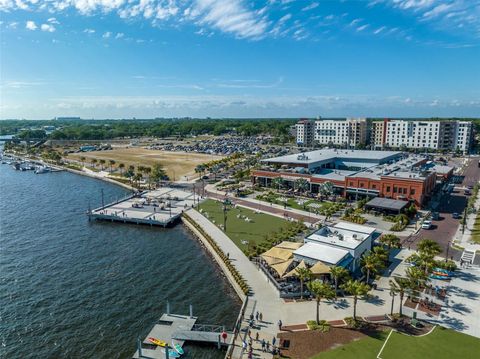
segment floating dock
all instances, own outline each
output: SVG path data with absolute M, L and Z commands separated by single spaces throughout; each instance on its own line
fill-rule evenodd
M 88 213 L 90 219 L 104 220 L 117 222 L 141 224 L 145 224 L 153 226 L 161 226 L 165 227 L 180 218 L 184 210 L 191 208 L 201 200 L 193 192 L 189 192 L 175 188 L 165 187 L 156 190 L 144 192 L 138 195 L 128 197 L 124 199 L 101 207 L 93 210 Z
M 162 359 L 166 358 L 165 348 L 154 345 L 149 340 L 150 337 L 165 341 L 170 347 L 176 343 L 182 347 L 187 342 L 192 342 L 211 343 L 215 345 L 219 348 L 223 346 L 228 346 L 232 341 L 232 332 L 227 332 L 223 326 L 213 325 L 208 325 L 196 324 L 198 317 L 174 314 L 163 314 L 159 320 L 154 326 L 145 339 L 141 343 L 139 339 L 136 352 L 132 358 L 143 358 Z M 223 333 L 226 337 L 221 337 Z

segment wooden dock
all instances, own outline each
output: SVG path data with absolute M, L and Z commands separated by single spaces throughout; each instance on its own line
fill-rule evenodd
M 213 325 L 206 325 L 196 324 L 197 317 L 174 314 L 163 314 L 159 320 L 154 326 L 142 343 L 139 341 L 138 346 L 133 358 L 141 358 L 162 359 L 166 358 L 165 348 L 160 347 L 152 344 L 148 339 L 151 337 L 167 342 L 169 346 L 176 344 L 183 346 L 187 342 L 198 342 L 215 344 L 217 347 L 226 346 L 230 344 L 232 337 L 232 333 L 225 331 L 223 326 Z M 227 336 L 225 338 L 220 337 L 224 331 Z

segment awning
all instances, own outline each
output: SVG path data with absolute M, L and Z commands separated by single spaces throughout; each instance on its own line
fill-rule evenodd
M 284 241 L 279 244 L 275 246 L 275 248 L 286 249 L 295 250 L 299 248 L 303 245 L 303 242 L 298 242 Z
M 394 211 L 395 212 L 400 213 L 402 209 L 409 205 L 408 201 L 401 200 L 397 200 L 377 197 L 368 202 L 365 206 L 368 210 L 368 208 L 374 209 Z
M 312 273 L 313 276 L 316 276 L 330 273 L 330 267 L 325 264 L 322 262 L 318 261 L 317 263 L 313 265 L 310 269 Z
M 280 277 L 282 277 L 288 269 L 291 264 L 293 261 L 293 259 L 289 259 L 289 260 L 277 264 L 271 265 L 271 268 L 275 270 Z
M 285 276 L 284 274 L 284 278 L 291 277 L 295 277 L 297 276 L 297 272 L 296 269 L 299 268 L 307 268 L 307 267 L 304 261 L 302 260 L 299 264 L 288 273 Z
M 262 254 L 260 256 L 268 262 L 267 257 L 274 258 L 280 260 L 281 262 L 285 261 L 289 259 L 293 256 L 293 250 L 291 249 L 286 249 L 275 247 L 273 247 Z M 279 262 L 278 260 L 277 263 Z

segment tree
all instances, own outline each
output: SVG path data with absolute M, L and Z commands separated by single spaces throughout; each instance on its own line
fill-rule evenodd
M 322 201 L 324 199 L 324 197 L 328 197 L 328 195 L 332 194 L 333 190 L 333 185 L 331 182 L 327 181 L 319 185 L 319 193 Z
M 366 283 L 369 283 L 371 273 L 376 273 L 383 265 L 379 258 L 373 253 L 369 253 L 369 254 L 362 256 L 361 261 L 362 270 L 367 273 L 366 274 Z
M 399 308 L 399 312 L 400 316 L 402 316 L 402 312 L 403 300 L 405 293 L 410 290 L 411 286 L 411 283 L 409 279 L 400 277 L 395 277 L 394 280 L 389 281 L 391 288 L 394 292 L 398 293 L 400 298 Z
M 277 190 L 278 193 L 283 185 L 283 179 L 280 177 L 275 177 L 272 181 L 272 187 L 276 188 Z
M 119 164 L 118 166 L 121 172 L 122 177 L 123 176 L 123 172 L 125 167 L 125 164 L 123 163 L 119 163 Z
M 320 321 L 319 318 L 319 310 L 320 304 L 322 299 L 331 299 L 335 296 L 334 292 L 329 284 L 323 283 L 317 280 L 313 281 L 308 284 L 309 291 L 315 296 L 316 302 L 316 322 L 318 325 Z
M 86 166 L 85 165 L 86 157 L 85 156 L 81 156 L 80 159 L 82 163 L 82 167 Z
M 101 166 L 101 169 L 103 172 L 104 166 L 106 162 L 104 159 L 100 159 L 99 162 Z
M 367 294 L 370 289 L 370 288 L 367 284 L 354 280 L 348 280 L 342 287 L 345 291 L 353 296 L 354 307 L 353 310 L 353 317 L 355 321 L 356 319 L 356 309 L 357 303 L 359 298 L 363 297 Z
M 303 288 L 305 280 L 307 280 L 311 278 L 312 273 L 310 269 L 305 267 L 301 268 L 297 267 L 296 269 L 295 267 L 295 276 L 297 276 L 298 277 L 300 281 L 301 291 L 301 299 L 303 299 Z
M 417 267 L 410 267 L 406 269 L 406 273 L 407 277 L 411 282 L 411 289 L 413 290 L 417 290 L 425 285 L 425 284 L 429 279 L 428 274 L 424 271 Z
M 294 187 L 300 192 L 305 192 L 309 187 L 309 183 L 306 179 L 302 178 L 298 179 L 294 182 Z
M 382 244 L 387 246 L 388 250 L 389 250 L 392 248 L 400 248 L 400 246 L 401 246 L 399 237 L 393 234 L 383 234 L 385 235 L 381 236 L 380 241 Z
M 424 253 L 432 256 L 432 258 L 442 252 L 440 245 L 436 242 L 430 239 L 422 239 L 419 243 L 417 247 L 417 249 L 420 253 Z
M 91 163 L 94 168 L 96 167 L 96 163 L 98 162 L 97 159 L 94 158 L 90 160 Z
M 334 281 L 335 289 L 335 299 L 337 299 L 337 295 L 339 283 L 341 279 L 347 277 L 349 273 L 348 270 L 342 267 L 338 266 L 333 266 L 331 267 L 330 268 L 330 274 Z
M 375 246 L 372 251 L 373 255 L 375 255 L 383 264 L 383 268 L 388 261 L 389 257 L 389 253 L 387 249 L 386 249 L 382 246 Z
M 168 179 L 168 176 L 167 176 L 165 171 L 160 163 L 155 163 L 152 169 L 150 176 L 153 182 L 158 186 L 158 184 L 161 180 Z
M 116 161 L 111 159 L 109 160 L 110 170 L 111 174 L 113 171 L 113 166 L 115 165 Z
M 392 280 L 389 281 L 390 287 L 390 295 L 392 299 L 391 306 L 391 310 L 390 314 L 393 315 L 394 301 L 396 294 L 397 294 L 396 287 Z

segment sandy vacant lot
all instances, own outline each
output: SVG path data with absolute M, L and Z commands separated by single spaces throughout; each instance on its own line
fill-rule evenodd
M 107 164 L 109 160 L 116 160 L 116 166 L 120 163 L 124 163 L 127 168 L 130 164 L 136 166 L 140 165 L 152 167 L 154 164 L 159 163 L 164 167 L 169 177 L 176 180 L 184 180 L 186 175 L 190 180 L 195 174 L 194 168 L 200 164 L 213 160 L 222 158 L 222 156 L 217 156 L 197 153 L 171 152 L 145 149 L 143 148 L 116 148 L 116 149 L 105 151 L 97 151 L 71 154 L 67 155 L 69 159 L 75 159 L 80 161 L 81 157 L 87 158 L 86 162 L 93 158 L 106 160 Z

